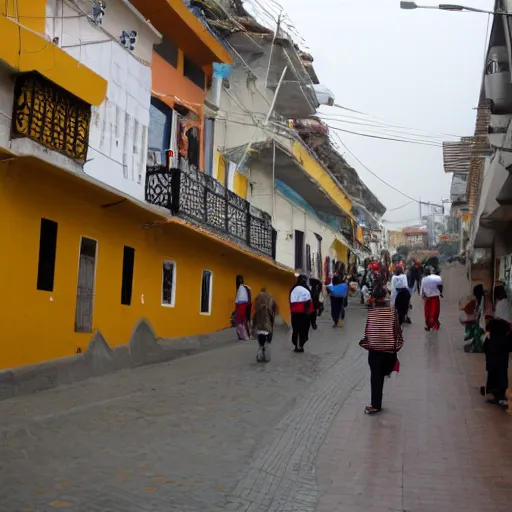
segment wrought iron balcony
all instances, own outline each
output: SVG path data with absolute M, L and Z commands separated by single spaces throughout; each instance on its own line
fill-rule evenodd
M 211 231 L 227 236 L 237 243 L 241 242 L 256 251 L 269 256 L 273 255 L 273 232 L 271 218 L 268 214 L 250 205 L 250 203 L 231 191 L 227 190 L 223 184 L 200 171 L 184 171 L 177 169 L 168 169 L 164 167 L 152 168 L 148 167 L 146 175 L 146 188 L 145 193 L 146 201 L 157 206 L 168 208 L 172 215 L 176 215 L 207 228 Z

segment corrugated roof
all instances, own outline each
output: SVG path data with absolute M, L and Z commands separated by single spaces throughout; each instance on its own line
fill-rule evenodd
M 446 173 L 465 173 L 469 172 L 469 168 L 471 157 L 472 142 L 471 144 L 472 137 L 465 137 L 458 142 L 443 142 L 443 155 L 444 169 Z

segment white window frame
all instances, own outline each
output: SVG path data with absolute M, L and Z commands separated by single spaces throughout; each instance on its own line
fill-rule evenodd
M 162 274 L 161 283 L 162 281 L 161 290 L 161 306 L 168 308 L 174 308 L 176 303 L 176 294 L 177 272 L 177 265 L 175 261 L 167 258 L 162 261 Z M 163 302 L 164 298 L 163 296 L 164 268 L 164 263 L 169 263 L 173 265 L 174 268 L 173 271 L 172 289 L 171 296 L 171 303 L 167 304 Z
M 203 269 L 202 272 L 201 276 L 200 299 L 200 314 L 204 316 L 211 316 L 212 310 L 213 287 L 213 271 L 212 271 L 208 269 Z M 204 272 L 209 272 L 210 274 L 210 286 L 209 288 L 210 290 L 208 306 L 208 312 L 203 312 L 201 311 L 202 299 L 203 288 L 202 287 Z

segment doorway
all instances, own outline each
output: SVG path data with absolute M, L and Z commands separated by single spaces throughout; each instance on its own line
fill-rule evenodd
M 75 324 L 75 332 L 91 333 L 93 329 L 93 314 L 95 285 L 97 250 L 97 241 L 86 237 L 82 237 L 80 245 L 79 265 L 78 276 L 76 305 Z

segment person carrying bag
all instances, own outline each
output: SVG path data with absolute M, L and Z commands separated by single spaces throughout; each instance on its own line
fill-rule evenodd
M 360 342 L 360 346 L 368 351 L 368 362 L 371 373 L 371 404 L 365 408 L 365 414 L 374 414 L 380 412 L 382 408 L 382 403 L 384 379 L 394 371 L 399 371 L 399 365 L 397 354 L 403 347 L 403 336 L 396 311 L 386 304 L 386 293 L 382 286 L 378 286 L 374 290 L 372 297 L 375 307 L 368 312 L 364 337 Z

